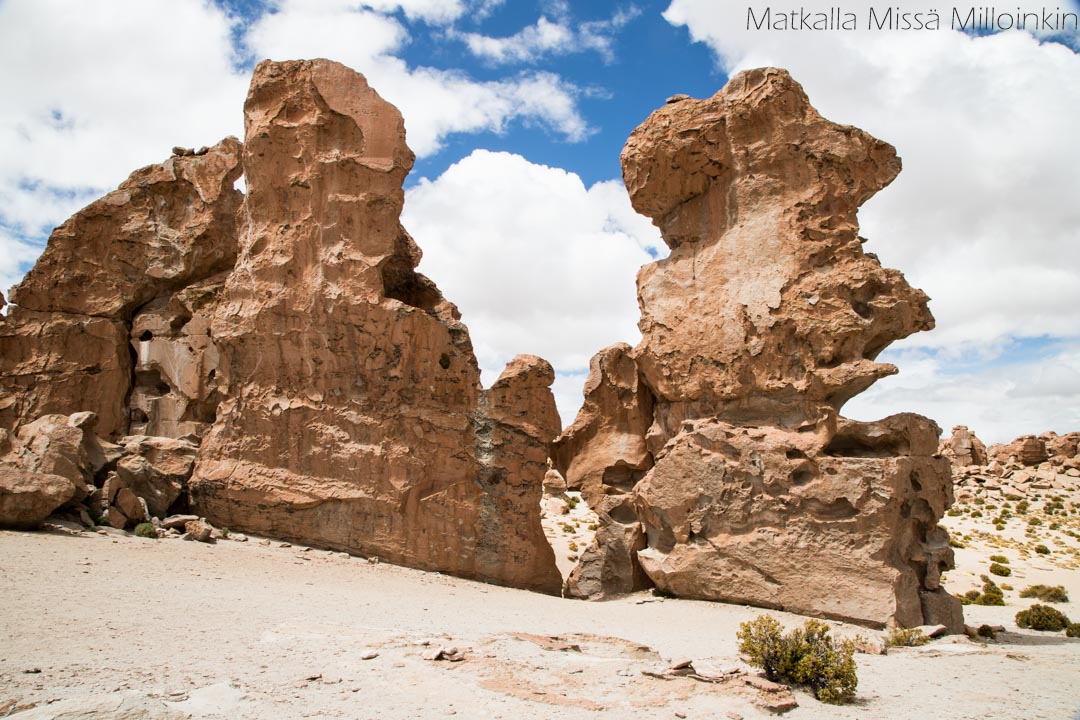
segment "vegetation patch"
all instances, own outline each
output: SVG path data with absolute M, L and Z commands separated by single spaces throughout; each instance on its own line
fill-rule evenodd
M 1018 612 L 1014 618 L 1019 627 L 1042 631 L 1060 631 L 1065 629 L 1071 624 L 1068 617 L 1055 608 L 1040 604 L 1034 604 L 1029 609 Z
M 1020 594 L 1021 598 L 1035 598 L 1047 602 L 1063 603 L 1069 600 L 1067 592 L 1063 586 L 1050 586 L 1043 584 L 1037 584 L 1026 587 Z
M 808 686 L 820 701 L 832 704 L 844 704 L 854 699 L 857 685 L 856 666 L 854 659 L 855 642 L 847 640 L 835 643 L 829 634 L 830 626 L 818 620 L 808 620 L 803 627 L 784 634 L 782 625 L 770 615 L 760 615 L 752 621 L 742 623 L 737 634 L 740 652 L 745 655 L 749 664 L 764 669 L 767 679 Z

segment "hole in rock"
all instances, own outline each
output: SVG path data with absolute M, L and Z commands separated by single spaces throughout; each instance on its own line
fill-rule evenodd
M 153 333 L 149 330 L 145 330 L 139 335 L 139 340 L 143 342 L 147 342 L 153 339 Z
M 580 492 L 554 489 L 546 485 L 544 493 L 541 498 L 541 520 L 546 538 L 554 553 L 557 567 L 564 580 L 568 578 L 586 549 L 593 542 L 599 521 L 597 514 L 590 508 Z
M 908 445 L 901 438 L 889 436 L 872 439 L 868 437 L 851 435 L 837 434 L 825 449 L 825 454 L 834 457 L 890 457 L 908 454 Z
M 434 314 L 435 308 L 441 300 L 440 292 L 433 282 L 422 275 L 416 273 L 405 258 L 395 257 L 384 264 L 381 269 L 381 273 L 384 285 L 384 293 L 387 297 L 398 300 L 407 305 L 421 309 L 430 314 Z
M 607 487 L 614 488 L 627 492 L 633 489 L 637 482 L 646 474 L 647 470 L 633 468 L 620 460 L 613 466 L 604 469 L 602 482 Z
M 141 390 L 145 394 L 152 397 L 159 397 L 168 394 L 172 388 L 169 385 L 162 377 L 159 370 L 156 369 L 138 370 L 135 375 L 135 385 L 136 389 Z

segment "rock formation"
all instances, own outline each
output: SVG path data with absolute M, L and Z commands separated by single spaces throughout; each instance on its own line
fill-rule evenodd
M 1075 491 L 1080 490 L 1080 453 L 1078 447 L 1080 432 L 1074 432 L 1063 435 L 1050 432 L 1037 436 L 1025 434 L 1009 443 L 992 445 L 974 462 L 967 462 L 963 455 L 949 455 L 953 468 L 957 502 L 962 503 L 974 501 L 1002 501 L 1034 498 L 1038 491 L 1048 492 Z
M 128 394 L 145 382 L 159 387 L 164 383 L 145 372 L 133 378 L 130 339 L 133 316 L 175 291 L 232 266 L 236 251 L 236 219 L 243 195 L 232 187 L 241 172 L 238 140 L 229 137 L 201 156 L 177 157 L 136 171 L 114 191 L 78 212 L 53 232 L 43 255 L 12 294 L 10 314 L 0 326 L 0 427 L 15 428 L 45 413 L 92 411 L 99 417 L 98 433 L 115 437 L 127 432 L 129 423 Z M 148 339 L 151 332 L 146 328 L 139 332 Z
M 582 411 L 553 450 L 556 468 L 603 510 L 597 540 L 575 573 L 594 579 L 576 591 L 590 597 L 637 587 L 636 563 L 660 589 L 687 597 L 733 601 L 878 625 L 891 621 L 907 626 L 939 622 L 961 630 L 960 605 L 938 584 L 941 571 L 953 565 L 947 535 L 936 523 L 953 500 L 948 461 L 936 456 L 940 430 L 928 419 L 904 413 L 872 424 L 839 418 L 843 403 L 895 369 L 874 359 L 891 341 L 934 326 L 924 295 L 860 248 L 856 208 L 896 177 L 901 165 L 892 147 L 859 130 L 825 121 L 811 106 L 801 87 L 783 70 L 763 69 L 740 73 L 710 100 L 679 99 L 660 108 L 632 133 L 622 154 L 624 180 L 635 209 L 655 220 L 672 252 L 669 257 L 643 267 L 638 276 L 642 339 L 635 349 L 615 345 L 594 358 Z
M 121 528 L 193 505 L 215 523 L 445 572 L 557 594 L 562 583 L 540 525 L 539 503 L 550 443 L 561 428 L 550 387 L 555 375 L 546 361 L 529 356 L 516 357 L 492 388 L 484 391 L 466 327 L 432 282 L 414 271 L 422 254 L 399 222 L 405 177 L 413 163 L 400 114 L 351 70 L 330 61 L 260 63 L 245 107 L 246 145 L 232 138 L 199 151 L 177 148 L 166 162 L 137 171 L 117 189 L 76 214 L 53 233 L 45 253 L 14 293 L 12 313 L 0 322 L 0 426 L 16 432 L 45 412 L 94 411 L 100 434 L 115 440 L 108 463 L 91 474 L 82 492 L 35 477 L 15 488 L 20 499 L 48 495 L 21 524 L 40 522 L 38 509 L 74 501 L 98 521 Z M 249 192 L 246 198 L 232 186 L 243 171 Z
M 948 458 L 954 466 L 983 465 L 987 464 L 987 450 L 985 444 L 965 426 L 959 425 L 953 428 L 949 439 L 942 442 L 938 452 Z
M 219 357 L 215 379 L 224 397 L 200 452 L 191 486 L 192 506 L 215 524 L 377 556 L 392 562 L 558 594 L 561 582 L 540 525 L 539 504 L 548 446 L 560 428 L 549 386 L 555 375 L 539 358 L 517 358 L 490 391 L 483 391 L 468 332 L 457 312 L 430 280 L 414 271 L 422 254 L 398 221 L 404 198 L 402 184 L 413 163 L 399 112 L 375 93 L 361 76 L 335 62 L 313 61 L 259 64 L 245 106 L 244 172 L 249 192 L 237 266 L 228 277 L 211 326 Z

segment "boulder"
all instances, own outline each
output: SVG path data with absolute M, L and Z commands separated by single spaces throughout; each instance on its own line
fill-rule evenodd
M 39 527 L 50 514 L 72 498 L 75 493 L 75 485 L 69 480 L 61 476 L 27 471 L 15 465 L 0 461 L 0 527 L 20 529 L 33 529 Z
M 422 253 L 398 221 L 404 198 L 402 184 L 413 163 L 400 113 L 369 87 L 364 77 L 334 62 L 315 60 L 259 63 L 246 100 L 243 169 L 248 190 L 238 258 L 220 293 L 210 326 L 218 355 L 214 381 L 223 398 L 199 453 L 190 488 L 192 508 L 217 525 L 380 558 L 391 562 L 557 594 L 562 582 L 540 524 L 539 505 L 549 445 L 560 426 L 549 386 L 555 374 L 538 358 L 517 358 L 491 389 L 484 392 L 469 335 L 458 312 L 429 279 L 415 272 Z
M 597 539 L 574 572 L 590 597 L 627 587 L 635 563 L 661 589 L 681 596 L 753 604 L 872 625 L 942 623 L 960 632 L 958 600 L 939 597 L 940 573 L 953 566 L 947 533 L 936 524 L 953 500 L 949 461 L 937 455 L 940 430 L 932 421 L 906 413 L 868 424 L 839 417 L 844 402 L 897 369 L 874 359 L 891 341 L 934 326 L 925 295 L 862 250 L 856 215 L 858 207 L 897 175 L 901 166 L 893 148 L 861 131 L 822 119 L 786 71 L 767 68 L 739 73 L 712 99 L 679 101 L 660 108 L 632 133 L 622 153 L 624 181 L 634 207 L 658 224 L 671 255 L 642 268 L 637 278 L 642 340 L 636 347 L 614 346 L 594 357 L 584 407 L 553 450 L 555 466 L 591 500 L 604 496 L 612 509 L 601 513 Z
M 193 470 L 198 446 L 189 440 L 163 437 L 129 436 L 122 439 L 122 444 L 125 454 L 116 464 L 116 473 L 121 484 L 146 502 L 150 515 L 164 519 L 172 505 L 179 497 Z
M 988 461 L 986 445 L 965 426 L 959 425 L 952 429 L 950 438 L 942 442 L 940 452 L 951 460 L 954 469 L 969 466 L 986 466 Z

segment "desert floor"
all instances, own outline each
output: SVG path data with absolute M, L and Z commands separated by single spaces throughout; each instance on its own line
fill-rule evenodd
M 596 603 L 559 599 L 273 542 L 221 540 L 213 544 L 58 530 L 50 532 L 0 532 L 0 713 L 22 718 L 423 718 L 458 715 L 474 718 L 589 718 L 593 717 L 702 718 L 768 718 L 744 684 L 707 684 L 687 678 L 661 679 L 641 674 L 689 657 L 699 670 L 716 672 L 739 667 L 735 635 L 738 625 L 761 611 L 739 606 L 659 598 L 647 593 Z M 1008 607 L 966 607 L 969 624 L 1000 623 L 1012 631 L 985 645 L 958 638 L 940 639 L 922 647 L 893 649 L 886 655 L 858 654 L 858 701 L 849 707 L 827 706 L 800 689 L 788 718 L 1074 718 L 1080 710 L 1080 641 L 1055 634 L 1016 630 L 1011 617 L 1028 602 L 1010 595 Z M 1048 578 L 1080 594 L 1075 570 L 1053 568 Z M 440 648 L 460 650 L 466 659 L 457 663 L 424 659 Z M 880 633 L 833 622 L 836 634 L 881 637 Z M 951 574 L 960 580 L 986 562 L 981 556 Z M 774 613 L 788 627 L 802 622 L 798 616 Z M 976 557 L 971 544 L 962 555 Z

